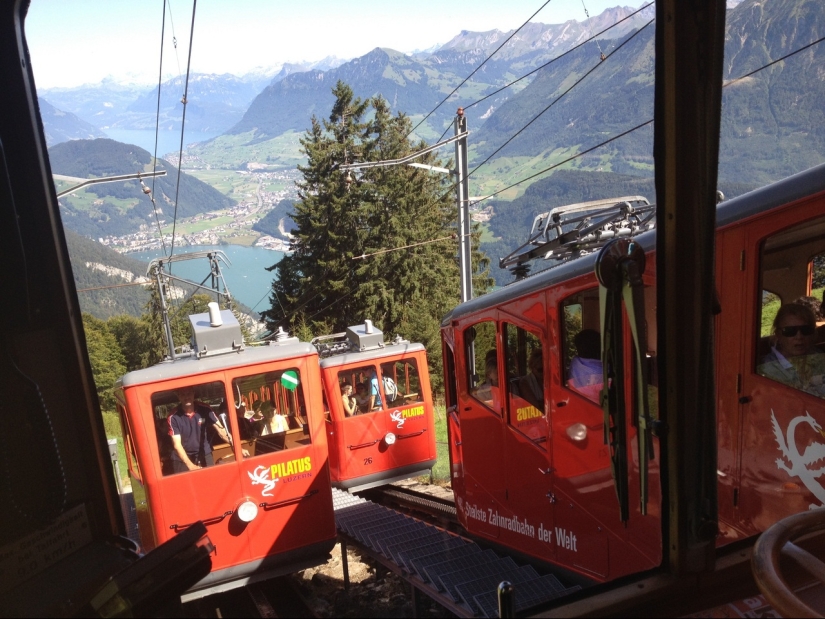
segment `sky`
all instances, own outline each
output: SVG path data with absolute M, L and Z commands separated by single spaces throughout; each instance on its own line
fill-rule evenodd
M 346 59 L 362 56 L 378 46 L 405 52 L 427 49 L 447 42 L 462 31 L 511 30 L 520 26 L 544 4 L 545 0 L 416 0 L 412 2 L 381 0 L 200 0 L 196 5 L 191 64 L 191 72 L 243 75 L 259 67 L 279 66 L 284 62 L 317 61 L 331 55 Z M 25 26 L 35 78 L 38 88 L 68 87 L 97 83 L 106 77 L 145 84 L 157 84 L 164 0 L 32 0 Z M 167 0 L 163 58 L 164 79 L 186 73 L 193 0 Z M 585 7 L 592 17 L 613 6 L 641 6 L 640 0 L 551 0 L 531 21 L 553 24 L 585 19 Z

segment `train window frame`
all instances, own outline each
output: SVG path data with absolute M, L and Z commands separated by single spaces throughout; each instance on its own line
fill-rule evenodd
M 339 393 L 344 380 L 353 386 L 353 393 L 356 400 L 356 411 L 353 416 L 371 415 L 387 409 L 387 398 L 384 392 L 383 375 L 379 367 L 372 363 L 365 363 L 354 367 L 349 367 L 338 371 L 337 376 L 337 381 Z M 381 398 L 379 407 L 374 407 L 370 410 L 361 410 L 357 395 L 357 386 L 363 383 L 367 391 L 368 398 L 373 395 L 369 392 L 376 387 Z M 354 376 L 358 375 L 362 378 L 356 382 Z M 376 386 L 372 386 L 373 375 L 376 381 Z M 383 380 L 378 380 L 379 374 Z M 369 376 L 364 380 L 363 376 Z
M 128 417 L 125 408 L 122 404 L 118 403 L 117 410 L 120 420 L 124 444 L 124 450 L 127 462 L 127 470 L 138 482 L 143 483 L 143 479 L 141 473 L 138 459 L 134 447 L 134 441 Z
M 309 420 L 301 413 L 307 411 L 306 398 L 303 387 L 304 374 L 299 366 L 262 369 L 252 372 L 235 372 L 231 378 L 233 401 L 236 407 L 240 444 L 240 457 L 243 462 L 251 462 L 275 453 L 287 452 L 312 445 L 312 437 L 309 431 Z M 268 410 L 272 410 L 275 428 L 264 434 L 263 421 Z M 240 433 L 241 416 L 247 425 L 245 433 Z M 234 459 L 227 456 L 227 461 Z
M 382 387 L 384 387 L 386 392 L 387 383 L 384 381 L 387 377 L 384 371 L 384 367 L 392 364 L 393 373 L 390 377 L 393 381 L 395 386 L 396 394 L 393 400 L 389 400 L 389 394 L 384 393 L 388 398 L 388 403 L 392 403 L 394 407 L 424 402 L 423 386 L 418 361 L 415 357 L 403 357 L 381 364 L 382 374 Z M 404 379 L 399 381 L 399 369 L 403 370 Z M 418 386 L 417 390 L 412 390 L 413 379 Z
M 191 474 L 201 469 L 175 471 L 173 461 L 174 446 L 171 437 L 171 423 L 169 419 L 180 404 L 177 392 L 183 389 L 191 388 L 194 390 L 196 403 L 209 408 L 211 419 L 220 420 L 220 410 L 222 402 L 228 405 L 229 401 L 226 396 L 226 386 L 224 380 L 214 378 L 205 382 L 191 383 L 183 383 L 161 389 L 154 390 L 150 395 L 150 402 L 161 471 L 164 477 L 181 474 Z M 225 447 L 233 448 L 230 443 L 213 444 L 213 439 L 206 437 L 211 448 L 208 453 L 204 452 L 203 469 L 210 468 L 218 463 L 213 456 L 214 452 Z M 168 445 L 162 444 L 158 425 L 164 421 L 166 426 L 164 436 L 170 439 Z M 231 439 L 233 434 L 231 415 L 227 415 L 223 418 L 229 425 L 228 434 Z M 164 460 L 164 453 L 168 448 L 168 458 Z M 160 416 L 164 411 L 166 416 Z M 211 425 L 216 423 L 212 420 Z
M 755 375 L 807 396 L 825 400 L 825 321 L 816 319 L 822 316 L 815 314 L 803 299 L 812 296 L 817 259 L 825 263 L 825 215 L 820 215 L 768 235 L 759 242 L 757 263 L 758 281 L 754 303 L 756 314 L 753 337 L 753 351 L 750 369 Z M 795 325 L 813 318 L 813 333 L 806 335 L 808 352 L 790 355 L 786 347 L 802 346 L 805 342 L 792 343 L 800 334 L 799 331 L 788 339 L 775 332 L 774 325 L 782 308 L 798 304 L 801 299 L 807 310 L 790 309 L 780 318 L 784 322 L 789 320 Z M 825 264 L 822 264 L 820 277 L 825 285 Z M 820 306 L 824 289 L 819 287 Z M 776 298 L 767 298 L 768 294 Z
M 462 340 L 464 345 L 466 393 L 476 402 L 483 405 L 484 409 L 500 417 L 505 414 L 500 395 L 501 365 L 500 361 L 498 335 L 498 322 L 492 319 L 482 319 L 465 328 L 462 332 Z M 481 360 L 482 372 L 486 373 L 488 362 L 492 368 L 491 359 L 495 358 L 496 376 L 497 384 L 488 383 L 487 377 L 476 372 L 476 365 L 479 361 L 476 344 L 479 340 L 479 325 L 489 325 L 492 329 L 492 334 L 487 333 L 482 334 L 486 341 L 492 335 L 492 346 L 485 346 L 484 356 Z M 490 395 L 489 399 L 483 399 L 478 395 L 485 396 Z M 485 331 L 489 330 L 485 326 Z
M 580 357 L 574 340 L 581 333 L 587 330 L 595 331 L 600 337 L 600 331 L 594 328 L 589 321 L 585 328 L 585 299 L 592 305 L 595 300 L 596 310 L 595 317 L 599 319 L 598 310 L 599 292 L 598 287 L 590 287 L 577 291 L 561 300 L 559 304 L 559 321 L 561 329 L 559 365 L 562 385 L 565 389 L 594 404 L 599 406 L 599 395 L 604 381 L 595 379 L 601 376 L 601 353 L 599 340 L 599 349 L 598 364 L 587 364 L 588 360 L 597 360 L 592 355 L 587 357 Z M 581 363 L 580 367 L 583 374 L 589 378 L 589 382 L 580 388 L 571 383 L 571 368 L 576 357 L 580 359 Z M 573 317 L 568 318 L 568 308 L 579 306 L 579 329 L 572 335 L 570 324 Z M 581 342 L 591 347 L 595 346 L 594 342 Z M 592 318 L 589 311 L 587 317 Z
M 535 379 L 533 372 L 535 360 L 540 354 L 543 370 L 545 366 L 547 344 L 541 330 L 526 328 L 512 321 L 501 321 L 504 350 L 504 374 L 506 378 L 505 392 L 507 425 L 530 441 L 538 448 L 545 451 L 548 434 L 547 412 L 545 402 L 548 391 L 548 372 L 543 371 L 541 385 L 542 394 L 539 400 L 534 393 L 532 398 L 525 397 L 532 384 L 531 378 Z M 515 349 L 510 343 L 515 342 Z

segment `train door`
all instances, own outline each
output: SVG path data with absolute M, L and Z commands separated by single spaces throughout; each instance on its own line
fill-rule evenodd
M 406 468 L 420 464 L 425 469 L 430 467 L 436 458 L 434 416 L 426 357 L 423 350 L 409 355 L 383 360 L 380 366 L 382 374 L 382 385 L 387 402 L 388 430 L 395 435 L 395 443 L 388 451 L 391 468 L 401 471 Z
M 823 353 L 822 320 L 805 303 L 821 301 L 825 276 L 825 197 L 818 195 L 743 224 L 745 242 L 743 258 L 746 280 L 745 298 L 751 305 L 751 311 L 743 313 L 740 335 L 744 343 L 739 371 L 741 378 L 740 408 L 741 465 L 737 506 L 739 526 L 748 534 L 758 533 L 786 515 L 825 506 L 825 484 L 822 465 L 825 458 L 825 358 Z
M 463 362 L 458 365 L 466 369 L 459 378 L 459 400 L 465 492 L 463 509 L 469 531 L 491 537 L 499 537 L 499 524 L 493 521 L 493 514 L 504 512 L 505 496 L 505 454 L 503 444 L 503 413 L 502 398 L 498 372 L 499 340 L 495 319 L 485 319 L 461 327 L 461 338 Z
M 381 369 L 376 362 L 366 363 L 362 361 L 357 363 L 330 369 L 337 372 L 337 384 L 341 385 L 346 382 L 354 387 L 356 412 L 353 416 L 341 420 L 340 424 L 336 424 L 338 431 L 337 439 L 340 458 L 341 481 L 352 479 L 367 478 L 391 467 L 389 448 L 386 439 L 388 430 L 388 402 L 383 383 Z
M 134 504 L 134 517 L 137 523 L 137 532 L 133 531 L 130 526 L 130 519 L 125 513 L 128 537 L 138 536 L 134 540 L 139 543 L 143 552 L 147 552 L 158 546 L 150 511 L 147 502 L 146 489 L 138 460 L 134 436 L 128 416 L 122 403 L 118 401 L 117 408 L 120 420 L 131 490 Z
M 558 561 L 597 579 L 613 578 L 657 566 L 661 560 L 658 459 L 648 463 L 639 461 L 634 418 L 633 388 L 628 389 L 627 403 L 629 489 L 630 521 L 621 523 L 609 451 L 604 439 L 604 415 L 600 402 L 603 380 L 601 349 L 599 290 L 592 278 L 550 292 L 548 324 L 558 324 L 558 338 L 553 343 L 550 354 L 552 396 L 550 402 L 551 438 L 556 500 L 555 523 Z M 648 316 L 648 338 L 645 352 L 653 359 L 656 353 L 655 288 L 649 284 L 645 289 L 645 309 Z M 641 516 L 639 496 L 639 470 L 648 465 L 650 497 L 647 516 Z M 649 399 L 655 412 L 656 392 L 655 375 L 647 387 Z M 633 346 L 626 346 L 624 364 L 626 368 L 634 368 Z M 631 342 L 629 326 L 625 320 L 624 341 Z M 635 384 L 634 370 L 627 371 L 628 384 Z M 656 276 L 646 273 L 646 283 L 650 284 Z
M 219 450 L 229 448 L 216 429 L 220 422 L 224 428 L 233 421 L 217 417 L 227 392 L 222 371 L 190 378 L 178 379 L 136 387 L 139 400 L 131 404 L 144 412 L 142 418 L 148 425 L 144 431 L 156 448 L 149 451 L 154 462 L 143 461 L 140 472 L 146 475 L 149 468 L 153 469 L 154 483 L 148 483 L 149 501 L 159 543 L 166 541 L 199 520 L 207 524 L 210 538 L 218 551 L 213 561 L 213 571 L 250 561 L 249 540 L 237 534 L 229 525 L 233 514 L 245 497 L 236 466 L 220 466 L 220 457 L 213 457 L 210 445 Z
M 557 324 L 559 337 L 551 348 L 551 378 L 553 389 L 550 405 L 551 430 L 556 501 L 556 522 L 555 534 L 559 562 L 600 578 L 608 577 L 610 551 L 606 523 L 618 523 L 618 512 L 608 450 L 603 439 L 604 416 L 599 401 L 603 380 L 602 371 L 598 288 L 592 285 L 570 295 L 569 288 L 555 293 L 551 301 L 551 324 Z
M 229 375 L 235 410 L 239 413 L 260 404 L 259 410 L 265 412 L 258 431 L 250 434 L 242 424 L 248 423 L 247 416 L 238 414 L 239 433 L 234 452 L 241 463 L 238 471 L 243 492 L 260 506 L 260 514 L 245 527 L 252 549 L 252 560 L 273 555 L 288 557 L 288 552 L 303 548 L 309 554 L 313 553 L 312 544 L 321 545 L 336 534 L 329 499 L 329 479 L 320 377 L 316 357 L 304 357 L 256 367 L 238 368 Z M 281 418 L 280 423 L 266 423 L 270 411 Z
M 510 316 L 503 318 L 502 326 L 505 349 L 502 358 L 506 400 L 505 457 L 507 473 L 507 504 L 514 522 L 506 528 L 509 545 L 547 560 L 555 560 L 557 547 L 554 530 L 554 509 L 555 497 L 546 411 L 546 401 L 549 396 L 544 373 L 547 337 L 544 330 L 534 325 Z M 507 305 L 506 310 L 512 311 L 514 315 L 531 316 L 540 321 L 546 313 L 541 299 L 534 296 Z
M 447 422 L 448 440 L 450 460 L 450 472 L 451 486 L 456 497 L 463 499 L 465 494 L 462 435 L 460 421 L 460 409 L 458 405 L 458 388 L 457 383 L 453 333 L 452 329 L 443 329 L 442 347 L 444 366 L 444 386 Z

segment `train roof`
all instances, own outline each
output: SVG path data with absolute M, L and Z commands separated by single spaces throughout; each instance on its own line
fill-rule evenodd
M 722 227 L 825 190 L 825 163 L 722 203 L 717 208 L 717 228 Z M 461 304 L 444 316 L 441 326 L 448 326 L 451 321 L 523 295 L 527 295 L 565 281 L 593 272 L 598 250 L 584 256 L 561 263 L 518 280 L 494 291 Z M 634 238 L 646 252 L 655 249 L 655 229 L 640 234 Z
M 129 372 L 116 381 L 116 388 L 122 388 L 188 376 L 193 376 L 203 373 L 259 364 L 271 361 L 310 356 L 317 357 L 317 350 L 310 344 L 292 338 L 289 342 L 270 342 L 266 345 L 247 348 L 235 352 L 209 357 L 198 358 L 194 352 L 187 356 L 165 361 L 148 368 Z
M 320 364 L 322 368 L 327 368 L 340 366 L 351 363 L 360 362 L 366 364 L 374 361 L 420 351 L 425 351 L 425 347 L 420 343 L 412 343 L 405 341 L 398 343 L 387 343 L 382 348 L 363 351 L 352 351 L 321 359 Z

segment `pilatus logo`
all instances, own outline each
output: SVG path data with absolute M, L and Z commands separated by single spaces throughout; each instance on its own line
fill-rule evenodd
M 261 492 L 261 496 L 273 496 L 272 492 L 280 478 L 269 478 L 270 467 L 266 466 L 257 466 L 253 472 L 248 472 L 248 473 L 253 485 L 265 485 Z
M 405 421 L 400 410 L 396 410 L 390 414 L 391 420 L 396 423 L 399 429 L 403 427 Z
M 784 435 L 772 410 L 772 421 L 774 434 L 783 458 L 776 459 L 777 468 L 786 472 L 792 477 L 797 476 L 821 503 L 819 504 L 810 504 L 808 509 L 815 509 L 825 506 L 825 489 L 817 479 L 825 473 L 825 443 L 815 442 L 805 449 L 804 454 L 800 454 L 796 443 L 795 434 L 797 427 L 801 424 L 808 424 L 817 433 L 825 437 L 825 431 L 819 423 L 808 413 L 803 416 L 797 416 L 788 423 L 787 433 Z M 809 468 L 816 463 L 823 465 L 818 468 Z

